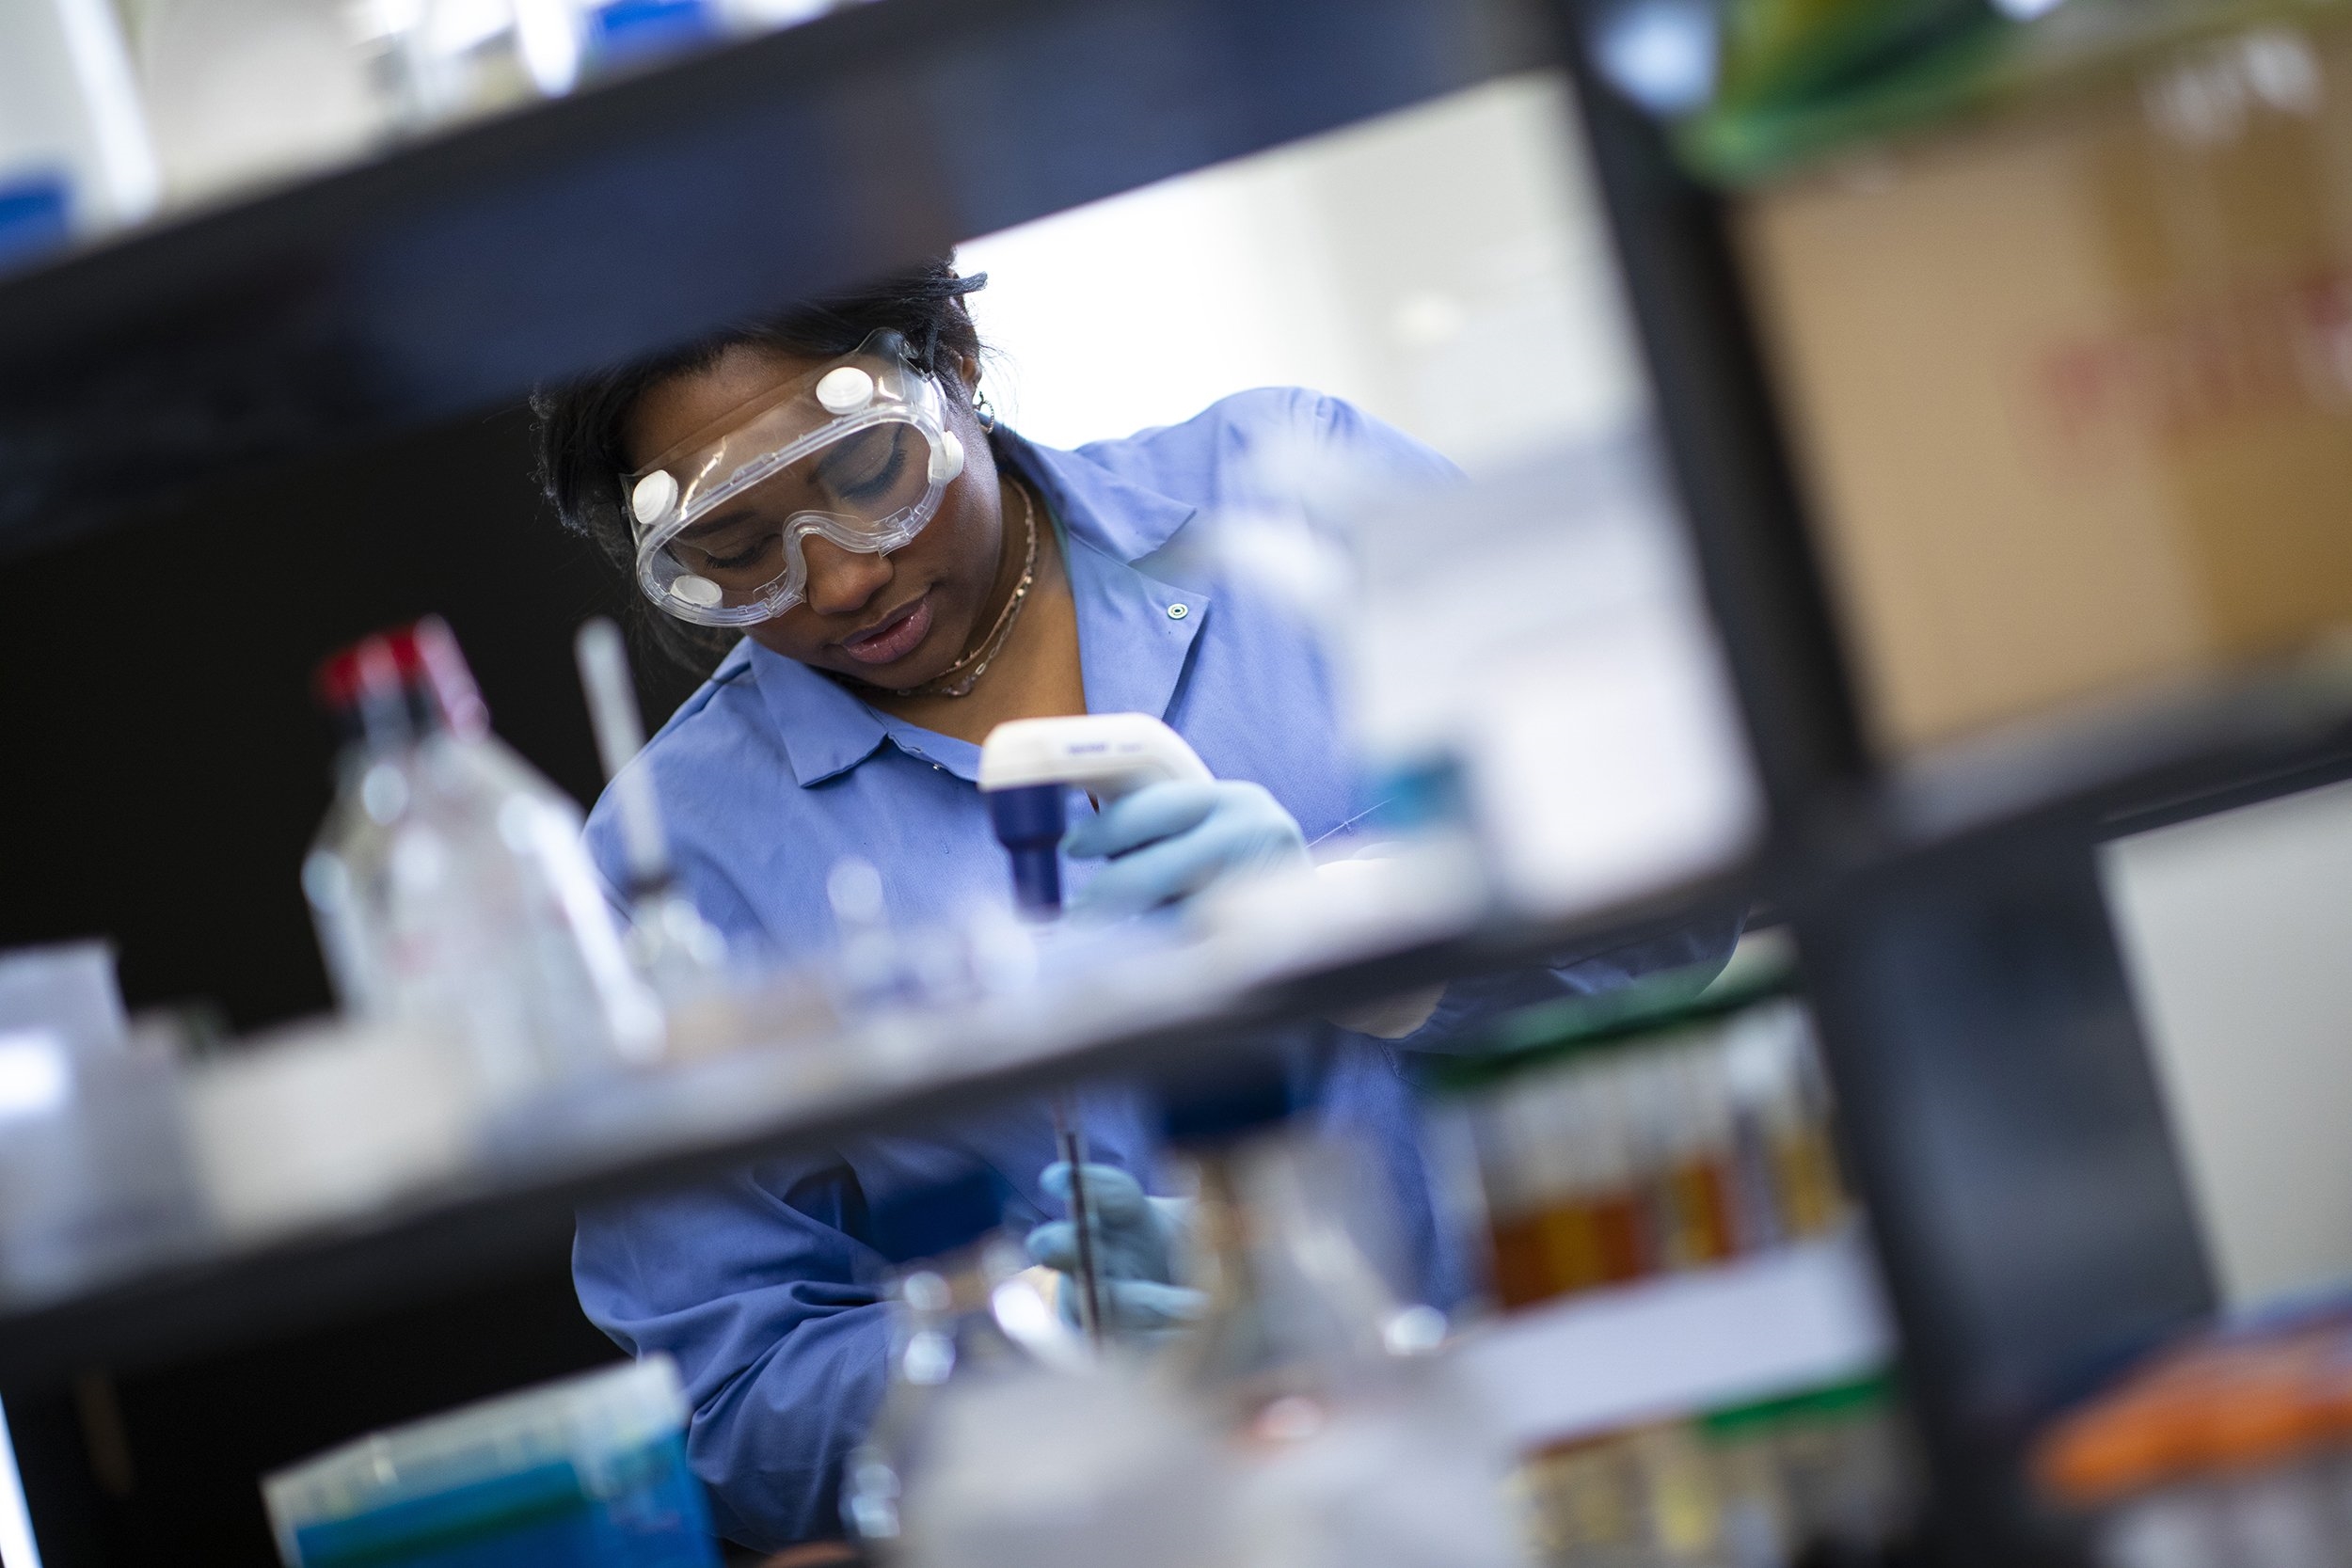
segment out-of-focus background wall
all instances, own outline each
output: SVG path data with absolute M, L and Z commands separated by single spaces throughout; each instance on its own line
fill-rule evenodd
M 2103 863 L 2117 924 L 2212 1260 L 2229 1302 L 2239 1307 L 2352 1277 L 2352 784 L 2338 784 L 2136 835 L 2106 846 Z
M 998 410 L 1030 438 L 1063 447 L 1184 420 L 1216 398 L 1251 386 L 1303 385 L 1346 399 L 1477 470 L 1566 438 L 1610 433 L 1639 414 L 1645 403 L 1565 88 L 1548 73 L 1504 80 L 1369 124 L 1161 183 L 964 245 L 959 262 L 991 277 L 971 305 L 982 332 L 1000 356 L 986 378 Z

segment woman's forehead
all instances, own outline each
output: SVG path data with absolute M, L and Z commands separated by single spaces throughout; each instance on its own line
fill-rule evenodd
M 729 344 L 711 364 L 665 378 L 644 391 L 630 406 L 621 431 L 630 467 L 636 467 L 724 420 L 728 415 L 833 362 L 831 358 L 804 357 L 762 344 Z

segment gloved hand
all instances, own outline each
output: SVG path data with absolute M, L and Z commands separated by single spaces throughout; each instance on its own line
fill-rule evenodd
M 1204 1292 L 1173 1284 L 1176 1259 L 1189 1215 L 1186 1200 L 1148 1196 L 1134 1177 L 1116 1167 L 1088 1163 L 1084 1167 L 1088 1195 L 1094 1215 L 1094 1257 L 1107 1324 L 1114 1331 L 1150 1335 L 1184 1326 L 1199 1317 L 1206 1303 Z M 1040 1226 L 1026 1239 L 1032 1259 L 1074 1278 L 1077 1264 L 1075 1226 L 1061 1219 Z M 1045 1168 L 1040 1183 L 1066 1205 L 1070 1197 L 1070 1166 L 1058 1162 Z M 1077 1291 L 1073 1287 L 1058 1293 L 1065 1321 L 1077 1323 Z
M 1073 912 L 1097 918 L 1114 918 L 1181 901 L 1227 878 L 1309 862 L 1300 826 L 1263 786 L 1246 781 L 1156 782 L 1109 804 L 1100 814 L 1076 825 L 1063 839 L 1063 852 L 1076 858 L 1110 858 L 1111 862 L 1072 902 Z

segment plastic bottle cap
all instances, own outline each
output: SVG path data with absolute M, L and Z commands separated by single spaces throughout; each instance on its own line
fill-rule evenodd
M 863 408 L 872 402 L 875 394 L 875 382 L 867 372 L 858 366 L 841 365 L 827 372 L 816 385 L 816 396 L 821 406 L 834 416 L 844 416 Z
M 712 608 L 721 603 L 724 594 L 720 586 L 709 579 L 690 573 L 681 575 L 671 584 L 671 592 L 674 596 L 689 604 L 703 608 Z
M 431 617 L 367 638 L 324 661 L 315 674 L 314 690 L 323 706 L 337 712 L 357 708 L 379 687 L 384 695 L 408 691 L 427 694 L 439 718 L 460 735 L 475 735 L 487 727 L 486 709 L 452 632 L 438 617 Z
M 2249 1469 L 2271 1465 L 2327 1440 L 2325 1403 L 2320 1391 L 2309 1386 L 2298 1370 L 2258 1370 L 2229 1390 L 2209 1416 L 2202 1446 L 2207 1462 L 2217 1468 Z
M 678 487 L 675 479 L 668 471 L 657 469 L 643 476 L 631 491 L 631 509 L 638 521 L 646 524 L 656 524 L 666 517 L 678 499 Z
M 2079 1507 L 2095 1507 L 2193 1475 L 2263 1469 L 2287 1461 L 2330 1441 L 2329 1388 L 2319 1342 L 2305 1335 L 2268 1336 L 2192 1343 L 2142 1370 L 2117 1389 L 2061 1420 L 2041 1446 L 2034 1467 L 2042 1484 L 2061 1499 Z
M 2154 1487 L 2194 1466 L 2199 1435 L 2195 1413 L 2181 1402 L 2144 1395 L 2104 1402 L 2064 1421 L 2042 1445 L 2033 1466 L 2042 1484 L 2064 1502 L 2080 1507 L 2099 1507 L 2118 1497 Z

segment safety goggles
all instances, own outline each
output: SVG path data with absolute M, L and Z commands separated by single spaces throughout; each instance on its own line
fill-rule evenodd
M 806 582 L 804 541 L 814 534 L 854 553 L 887 553 L 908 544 L 937 512 L 945 488 L 963 468 L 963 445 L 946 423 L 944 400 L 936 383 L 913 369 L 901 335 L 887 330 L 871 334 L 856 351 L 746 405 L 621 480 L 635 534 L 640 587 L 657 606 L 689 622 L 716 626 L 750 626 L 773 618 L 803 599 Z

